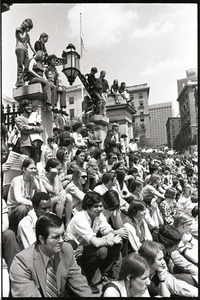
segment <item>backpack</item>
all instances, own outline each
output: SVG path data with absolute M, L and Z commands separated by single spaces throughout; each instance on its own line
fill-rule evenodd
M 117 291 L 119 293 L 119 297 L 122 297 L 120 290 L 117 285 L 112 282 L 110 282 L 106 284 L 102 287 L 102 293 L 100 297 L 104 297 L 103 296 L 107 288 L 112 287 L 114 287 Z

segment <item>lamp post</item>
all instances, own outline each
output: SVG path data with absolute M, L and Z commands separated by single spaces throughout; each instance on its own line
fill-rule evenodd
M 79 73 L 80 75 L 80 55 L 74 50 L 76 50 L 74 45 L 70 43 L 66 48 L 66 51 L 63 51 L 62 55 L 63 59 L 63 69 L 62 71 L 66 76 L 70 84 L 71 85 L 72 85 L 76 78 Z

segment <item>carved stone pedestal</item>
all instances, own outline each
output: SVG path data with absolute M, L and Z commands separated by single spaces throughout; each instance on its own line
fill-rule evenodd
M 109 122 L 109 118 L 107 116 L 99 115 L 92 115 L 90 119 L 91 122 L 95 123 L 97 127 L 97 131 L 99 132 L 99 138 L 102 139 L 102 143 L 100 144 L 100 148 L 103 149 L 104 147 L 103 143 L 107 134 Z
M 43 91 L 42 86 L 40 83 L 35 83 L 37 84 L 27 85 L 13 89 L 13 98 L 20 103 L 23 100 L 31 100 L 32 102 L 33 107 L 34 111 L 37 111 L 41 116 L 43 126 L 44 130 L 41 134 L 45 144 L 47 143 L 47 137 L 52 136 L 53 126 L 53 113 L 49 111 L 44 111 Z
M 119 125 L 119 131 L 121 134 L 125 134 L 129 137 L 133 137 L 133 121 L 132 123 L 133 116 L 136 112 L 134 107 L 128 103 L 120 96 L 119 97 L 119 104 L 116 104 L 114 98 L 112 97 L 108 97 L 107 102 L 106 108 L 107 110 L 107 115 L 110 121 L 109 124 L 109 129 L 111 129 L 113 123 L 118 123 Z

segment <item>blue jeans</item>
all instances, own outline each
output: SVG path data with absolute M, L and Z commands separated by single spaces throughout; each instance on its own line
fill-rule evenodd
M 23 72 L 26 69 L 28 69 L 29 61 L 28 53 L 24 51 L 21 49 L 16 49 L 15 51 L 17 58 L 17 78 L 16 87 L 22 86 L 24 85 Z

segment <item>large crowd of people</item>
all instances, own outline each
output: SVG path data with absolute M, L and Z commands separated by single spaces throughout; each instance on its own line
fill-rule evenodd
M 33 123 L 33 107 L 30 100 L 23 100 L 19 103 L 21 115 L 16 118 L 16 127 L 19 132 L 18 143 L 12 143 L 7 132 L 2 132 L 2 232 L 3 297 L 10 297 L 109 297 L 198 297 L 198 172 L 197 153 L 181 155 L 169 149 L 159 150 L 140 146 L 138 137 L 129 137 L 123 132 L 119 132 L 119 124 L 115 123 L 109 129 L 104 140 L 100 136 L 95 124 L 91 122 L 86 125 L 81 122 L 68 123 L 60 128 L 54 126 L 52 135 L 45 142 L 39 138 L 44 129 L 39 116 Z M 58 77 L 55 68 L 55 55 L 48 56 L 45 45 L 48 39 L 48 34 L 42 34 L 35 45 L 35 52 L 31 45 L 28 32 L 33 26 L 31 19 L 26 19 L 17 31 L 17 42 L 18 76 L 16 87 L 24 85 L 23 68 L 29 69 L 29 80 L 33 82 L 41 82 L 44 88 L 46 109 L 51 110 L 50 106 L 56 107 L 57 98 L 52 97 L 59 91 L 65 93 L 61 83 L 54 80 L 54 75 Z M 111 90 L 117 104 L 120 92 L 129 103 L 125 82 L 118 88 L 118 81 L 114 80 Z M 21 160 L 21 170 L 13 169 L 9 159 L 11 152 L 19 153 Z M 100 94 L 106 103 L 106 94 L 109 87 L 104 78 L 106 73 L 102 71 L 100 81 L 104 83 Z M 28 66 L 27 57 L 27 43 L 35 53 Z M 46 72 L 46 79 L 42 78 L 45 72 L 41 63 L 42 59 L 49 63 L 49 68 Z M 88 80 L 92 81 L 97 70 L 92 68 L 93 73 L 88 75 Z M 94 88 L 93 93 L 97 103 L 99 95 Z M 62 94 L 61 107 L 65 108 L 63 101 Z M 25 40 L 26 48 L 22 49 Z
M 32 133 L 40 134 L 43 130 L 42 123 L 31 125 L 29 119 L 33 111 L 32 103 L 28 99 L 20 102 L 22 114 L 15 121 L 21 134 L 20 146 L 17 150 L 3 134 L 2 169 L 4 176 L 8 171 L 13 176 L 10 183 L 2 181 L 3 195 L 3 231 L 2 235 L 3 255 L 3 294 L 15 297 L 49 297 L 48 284 L 48 259 L 53 257 L 56 287 L 55 296 L 72 296 L 91 297 L 95 295 L 105 297 L 131 296 L 136 297 L 153 297 L 157 295 L 166 297 L 174 295 L 189 297 L 197 297 L 198 285 L 198 167 L 196 154 L 182 155 L 168 149 L 162 150 L 139 147 L 139 138 L 127 139 L 127 135 L 119 132 L 119 125 L 114 123 L 103 141 L 99 136 L 95 124 L 91 122 L 86 126 L 80 122 L 65 126 L 62 130 L 55 127 L 46 144 L 32 143 L 31 138 Z M 24 156 L 20 171 L 16 174 L 7 160 L 11 150 Z

